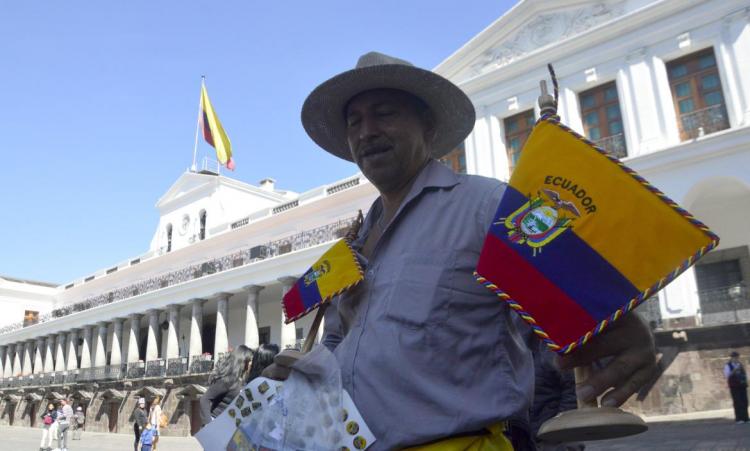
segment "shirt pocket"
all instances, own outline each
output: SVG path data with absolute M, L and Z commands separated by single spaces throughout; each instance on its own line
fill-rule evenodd
M 435 327 L 445 322 L 450 308 L 451 298 L 451 288 L 455 255 L 453 251 L 413 254 L 404 254 L 394 266 L 393 271 L 390 275 L 392 282 L 385 311 L 385 318 L 404 327 L 415 330 Z

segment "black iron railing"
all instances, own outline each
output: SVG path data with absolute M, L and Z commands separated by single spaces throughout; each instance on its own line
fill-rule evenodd
M 593 142 L 599 147 L 606 151 L 609 154 L 619 159 L 627 157 L 627 149 L 624 134 L 621 133 L 602 138 Z
M 206 373 L 210 372 L 213 368 L 213 361 L 210 356 L 202 356 L 192 356 L 190 363 L 190 373 L 197 374 Z
M 138 362 L 132 362 L 127 364 L 127 378 L 132 379 L 145 377 L 145 363 L 141 361 Z
M 38 323 L 42 323 L 100 306 L 163 288 L 183 283 L 208 275 L 232 269 L 236 267 L 254 263 L 269 258 L 273 258 L 291 252 L 315 246 L 343 237 L 355 218 L 351 217 L 313 229 L 304 231 L 288 237 L 243 249 L 236 252 L 212 259 L 171 272 L 142 280 L 130 285 L 89 298 L 77 303 L 67 305 L 44 314 L 39 315 Z M 23 328 L 23 322 L 19 322 L 0 328 L 0 335 Z
M 181 357 L 177 358 L 172 358 L 167 360 L 166 376 L 179 376 L 188 373 L 189 366 L 188 365 L 188 359 L 185 357 Z
M 145 377 L 160 377 L 165 375 L 166 371 L 166 363 L 164 359 L 157 359 L 159 360 L 147 361 L 146 364 Z
M 729 128 L 729 124 L 725 105 L 722 103 L 680 115 L 680 128 L 682 140 L 693 139 L 708 134 Z

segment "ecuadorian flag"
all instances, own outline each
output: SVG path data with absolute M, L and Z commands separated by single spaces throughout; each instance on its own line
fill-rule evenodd
M 311 266 L 283 297 L 282 305 L 287 324 L 303 316 L 323 303 L 363 280 L 363 272 L 351 248 L 345 239 L 340 239 Z
M 551 117 L 545 117 L 538 121 L 523 150 L 489 229 L 475 275 L 478 281 L 493 291 L 523 317 L 550 348 L 562 353 L 568 353 L 602 331 L 611 323 L 657 292 L 706 253 L 718 245 L 719 238 L 705 226 L 630 169 Z

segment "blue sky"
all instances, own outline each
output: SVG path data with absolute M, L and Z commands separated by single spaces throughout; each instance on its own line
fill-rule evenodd
M 432 68 L 509 9 L 514 1 L 488 0 L 441 2 L 426 0 L 382 0 L 375 2 L 314 1 L 228 1 L 216 2 L 135 0 L 126 2 L 61 2 L 23 1 L 6 3 L 0 16 L 0 88 L 4 105 L 0 112 L 2 174 L 0 178 L 0 275 L 64 283 L 146 251 L 158 219 L 155 202 L 191 163 L 201 75 L 205 73 L 210 97 L 233 144 L 237 169 L 231 176 L 251 184 L 272 176 L 280 188 L 301 191 L 351 175 L 357 168 L 320 151 L 307 137 L 298 120 L 302 100 L 318 83 L 352 66 L 359 55 L 373 49 L 407 59 L 422 67 Z M 202 142 L 198 154 L 207 154 L 212 149 Z

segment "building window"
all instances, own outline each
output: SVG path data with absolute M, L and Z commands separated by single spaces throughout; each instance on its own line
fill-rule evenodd
M 518 161 L 521 151 L 533 128 L 535 121 L 534 111 L 533 109 L 505 118 L 504 120 L 505 138 L 505 142 L 509 163 L 509 168 L 511 172 L 515 167 Z
M 608 153 L 618 158 L 623 158 L 627 156 L 626 142 L 624 136 L 622 119 L 617 90 L 615 82 L 610 82 L 580 93 L 579 98 L 582 120 L 586 137 Z
M 728 128 L 729 124 L 724 99 L 713 49 L 710 48 L 675 60 L 667 64 L 668 76 L 675 109 L 677 115 L 681 141 L 691 139 Z
M 695 272 L 701 308 L 701 312 L 705 314 L 721 312 L 727 312 L 750 308 L 750 302 L 743 278 L 740 259 L 730 259 L 712 263 L 705 263 L 696 265 Z
M 167 248 L 166 252 L 170 252 L 171 251 L 172 241 L 172 227 L 171 223 L 169 224 L 168 224 L 166 228 L 167 238 Z
M 447 154 L 438 160 L 450 168 L 455 172 L 460 173 L 467 173 L 466 164 L 465 147 L 463 143 L 457 146 L 457 147 Z
M 200 227 L 199 232 L 199 239 L 204 241 L 205 237 L 206 223 L 206 212 L 205 210 L 201 210 L 199 214 Z

